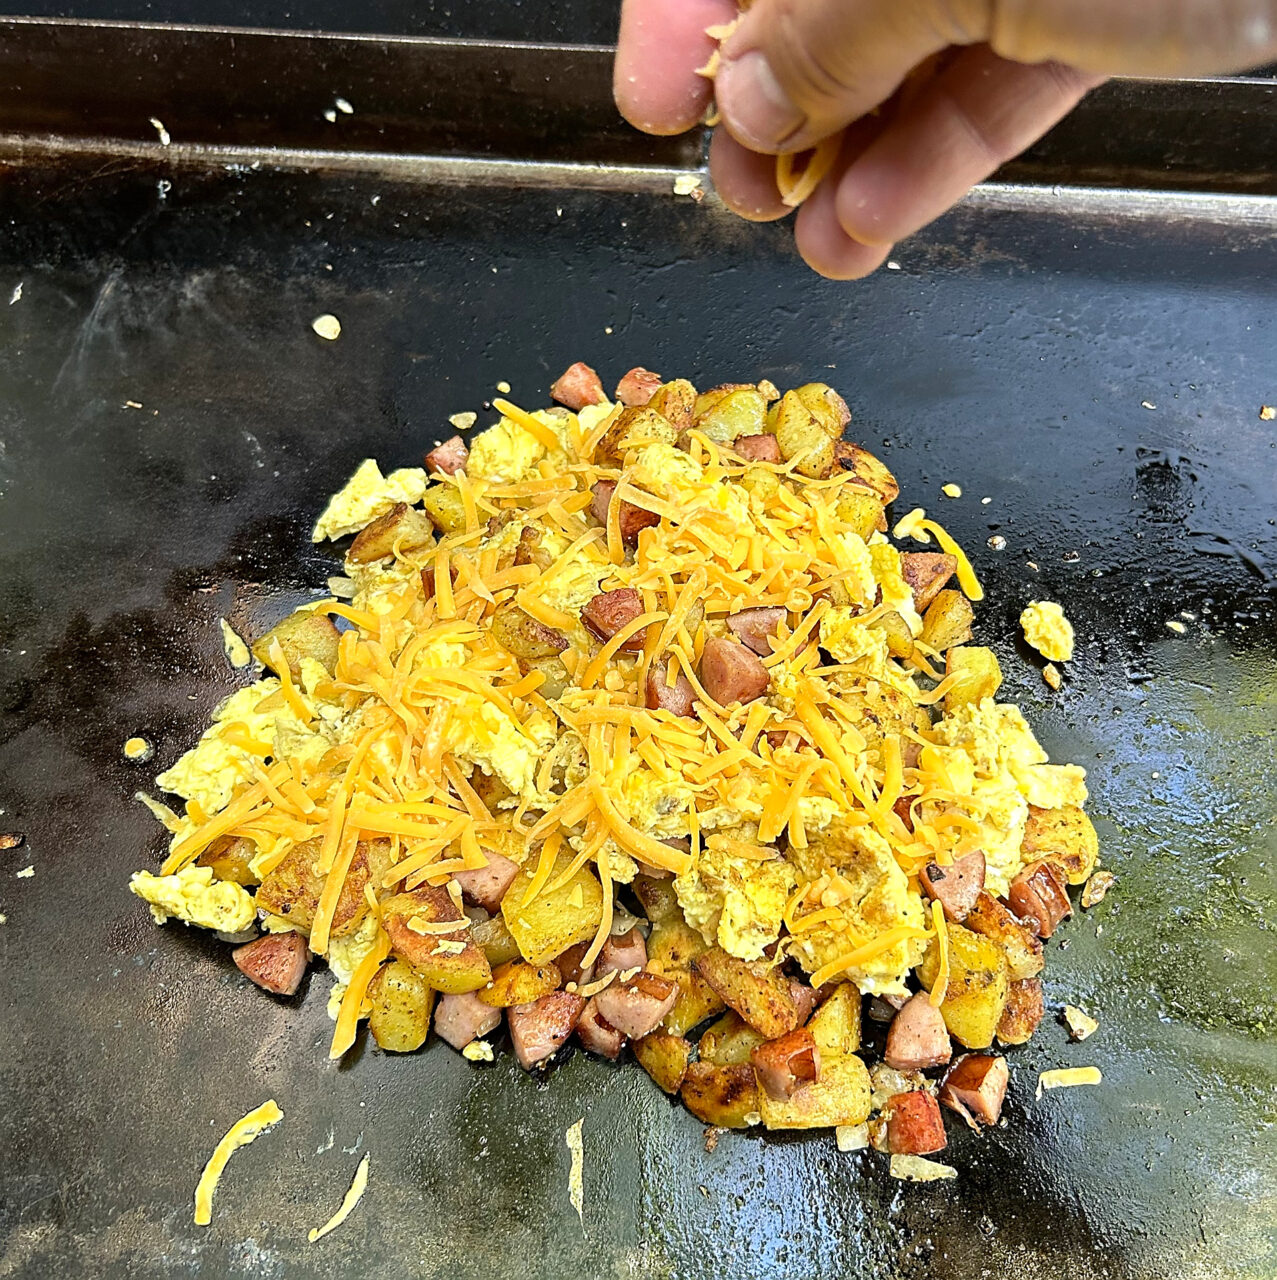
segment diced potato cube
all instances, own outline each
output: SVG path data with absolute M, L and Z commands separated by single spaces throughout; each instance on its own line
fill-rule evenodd
M 839 440 L 834 445 L 833 469 L 851 472 L 855 475 L 857 483 L 874 493 L 885 507 L 891 504 L 899 493 L 899 486 L 894 476 L 878 458 L 860 446 L 850 442 Z
M 459 911 L 449 894 L 442 888 L 423 886 L 415 890 L 396 895 L 385 902 L 383 910 L 383 922 L 396 955 L 407 962 L 432 988 L 447 994 L 460 994 L 484 987 L 491 978 L 491 968 L 483 952 L 475 945 L 469 930 L 469 922 Z M 456 922 L 456 929 L 448 933 L 419 932 L 411 926 L 418 922 L 425 926 Z M 459 952 L 454 949 L 457 942 L 463 945 Z
M 954 589 L 944 589 L 939 592 L 924 614 L 922 638 L 923 642 L 933 649 L 942 652 L 956 645 L 965 644 L 971 637 L 971 629 L 974 619 L 974 612 L 970 603 L 962 592 Z
M 646 406 L 660 414 L 680 433 L 693 426 L 695 406 L 697 395 L 695 387 L 687 380 L 677 379 L 659 386 Z
M 984 1048 L 991 1045 L 1008 997 L 1009 975 L 1006 954 L 997 943 L 957 924 L 947 925 L 949 964 L 947 993 L 940 1007 L 947 1030 L 967 1048 Z M 918 968 L 919 979 L 929 992 L 933 987 L 939 972 L 939 947 L 932 941 Z
M 558 632 L 535 619 L 512 601 L 498 605 L 489 620 L 490 632 L 493 640 L 517 658 L 529 661 L 557 658 L 568 646 L 568 640 Z
M 435 541 L 433 527 L 426 515 L 405 503 L 398 503 L 389 512 L 375 520 L 357 534 L 346 558 L 355 563 L 370 563 L 384 559 L 397 553 L 408 554 L 432 547 Z
M 271 670 L 275 669 L 269 653 L 277 640 L 284 659 L 295 682 L 301 679 L 301 659 L 308 658 L 318 661 L 330 675 L 334 672 L 338 654 L 339 634 L 331 619 L 325 614 L 303 610 L 283 619 L 251 646 L 254 657 Z
M 892 611 L 881 616 L 873 625 L 880 629 L 886 634 L 888 650 L 893 657 L 904 659 L 914 652 L 914 638 L 906 622 L 899 613 Z
M 786 393 L 770 411 L 769 424 L 774 432 L 783 458 L 788 462 L 802 454 L 802 460 L 797 466 L 798 472 L 814 479 L 829 475 L 834 459 L 834 443 L 820 423 L 794 391 Z
M 867 541 L 874 532 L 886 532 L 885 508 L 877 495 L 857 486 L 846 486 L 839 493 L 835 506 L 835 511 L 839 519 L 848 522 L 852 527 L 851 531 Z
M 244 887 L 253 887 L 260 881 L 251 869 L 250 863 L 257 851 L 255 843 L 247 838 L 226 836 L 214 841 L 197 859 L 197 865 L 211 867 L 217 879 L 236 883 Z
M 1009 974 L 1012 980 L 1031 978 L 1044 969 L 1043 948 L 1041 940 L 1003 905 L 985 892 L 981 892 L 963 922 L 966 928 L 997 943 L 1007 955 Z
M 1021 848 L 1026 862 L 1049 858 L 1063 868 L 1070 884 L 1077 885 L 1086 881 L 1095 865 L 1099 850 L 1098 837 L 1094 825 L 1084 810 L 1074 805 L 1048 810 L 1029 805 L 1029 815 Z
M 750 386 L 728 391 L 712 405 L 697 413 L 696 427 L 711 439 L 720 444 L 730 444 L 739 437 L 762 434 L 765 430 L 767 417 L 767 405 L 763 394 L 755 387 Z
M 801 1129 L 856 1125 L 864 1122 L 870 1114 L 872 1091 L 869 1073 L 861 1060 L 853 1055 L 822 1054 L 820 1079 L 799 1087 L 790 1098 L 777 1100 L 760 1088 L 758 1096 L 762 1122 L 769 1129 Z
M 295 846 L 264 879 L 256 894 L 256 904 L 260 908 L 288 920 L 303 932 L 309 933 L 326 879 L 316 868 L 322 845 L 322 838 L 315 838 Z M 369 910 L 363 887 L 370 883 L 377 889 L 390 865 L 389 841 L 359 842 L 334 908 L 330 929 L 331 936 L 342 936 L 357 927 Z
M 630 885 L 637 897 L 649 921 L 655 925 L 669 919 L 681 920 L 681 914 L 672 880 L 668 879 L 660 879 L 643 874 L 638 874 Z
M 421 1047 L 427 1036 L 435 999 L 435 991 L 429 987 L 424 978 L 403 961 L 395 959 L 381 967 L 369 985 L 367 997 L 371 1005 L 369 1028 L 379 1048 L 392 1052 L 411 1052 Z
M 571 861 L 571 850 L 559 855 L 545 888 L 524 907 L 523 900 L 535 873 L 537 858 L 529 858 L 502 899 L 501 913 L 525 960 L 532 964 L 542 964 L 555 958 L 577 943 L 593 939 L 602 921 L 602 887 L 589 868 L 582 867 L 559 889 L 548 889 L 566 870 Z
M 675 914 L 666 916 L 653 927 L 647 942 L 648 959 L 647 966 L 650 971 L 678 983 L 679 993 L 674 1006 L 663 1020 L 662 1027 L 673 1034 L 683 1035 L 724 1008 L 723 1002 L 708 984 L 694 971 L 693 961 L 708 949 L 701 935 L 685 923 L 675 904 Z
M 746 962 L 730 955 L 719 947 L 713 947 L 695 959 L 693 968 L 726 1004 L 768 1039 L 774 1039 L 795 1028 L 798 1020 L 798 1013 L 787 979 L 778 970 L 760 962 Z
M 685 1038 L 658 1029 L 633 1042 L 632 1047 L 637 1061 L 666 1094 L 676 1094 L 684 1081 L 690 1059 L 692 1046 Z
M 855 1053 L 860 1048 L 862 1003 L 860 992 L 853 983 L 841 983 L 814 1013 L 807 1025 L 822 1055 L 844 1056 Z
M 759 1122 L 760 1093 L 752 1066 L 715 1066 L 700 1061 L 689 1063 L 679 1096 L 689 1111 L 704 1123 L 723 1128 L 745 1128 Z
M 996 1030 L 997 1039 L 1004 1044 L 1023 1044 L 1029 1040 L 1040 1024 L 1044 1016 L 1044 998 L 1040 977 L 1011 981 L 1008 998 Z
M 501 915 L 495 915 L 486 920 L 479 921 L 471 925 L 471 935 L 475 943 L 484 953 L 490 964 L 494 969 L 520 957 L 518 945 Z
M 562 977 L 557 967 L 551 962 L 535 965 L 520 961 L 511 961 L 494 970 L 490 984 L 478 991 L 477 996 L 480 1002 L 496 1008 L 504 1008 L 531 1003 L 562 986 Z
M 956 675 L 957 679 L 946 694 L 946 710 L 952 712 L 956 707 L 995 696 L 1002 682 L 1002 673 L 996 656 L 991 649 L 979 646 L 954 646 L 948 650 L 946 657 L 946 675 Z
M 427 489 L 422 500 L 422 506 L 437 530 L 444 534 L 451 534 L 465 531 L 467 522 L 464 504 L 459 491 L 455 485 L 441 482 L 430 485 Z
M 650 405 L 621 408 L 615 412 L 596 448 L 596 457 L 619 463 L 627 451 L 655 442 L 674 443 L 679 433 L 677 428 L 657 409 Z
M 839 438 L 851 419 L 851 413 L 844 399 L 826 383 L 809 383 L 799 387 L 794 392 L 819 423 L 832 440 Z
M 750 1064 L 752 1051 L 761 1044 L 766 1043 L 766 1038 L 742 1019 L 735 1011 L 729 1010 L 707 1028 L 703 1033 L 699 1042 L 698 1055 L 701 1061 L 720 1066 Z

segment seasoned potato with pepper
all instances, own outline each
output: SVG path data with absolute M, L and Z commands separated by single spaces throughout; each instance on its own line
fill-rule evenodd
M 596 456 L 601 460 L 611 460 L 619 464 L 626 451 L 656 442 L 673 444 L 678 435 L 678 429 L 662 414 L 652 406 L 622 408 L 612 417 L 596 449 Z
M 1094 825 L 1084 810 L 1076 806 L 1065 806 L 1054 809 L 1043 809 L 1030 805 L 1021 850 L 1026 862 L 1049 858 L 1063 869 L 1070 884 L 1077 885 L 1086 881 L 1094 868 L 1098 855 L 1098 837 Z
M 654 925 L 647 941 L 647 968 L 652 972 L 676 982 L 680 989 L 673 1007 L 663 1020 L 662 1025 L 665 1030 L 678 1035 L 683 1035 L 724 1008 L 723 1002 L 709 985 L 694 971 L 693 961 L 709 948 L 699 933 L 686 924 L 680 914 L 666 917 Z
M 423 977 L 402 961 L 397 959 L 381 966 L 368 987 L 367 997 L 370 1003 L 369 1028 L 379 1048 L 391 1052 L 411 1052 L 421 1047 L 427 1037 L 436 994 Z
M 1024 924 L 998 901 L 985 892 L 981 892 L 963 922 L 966 928 L 997 943 L 1007 956 L 1010 977 L 1014 980 L 1031 978 L 1044 969 L 1043 944 L 1033 931 Z
M 697 392 L 692 383 L 684 379 L 677 379 L 657 387 L 647 405 L 661 415 L 680 433 L 693 426 Z
M 423 886 L 415 890 L 396 895 L 385 902 L 383 910 L 383 922 L 396 956 L 405 961 L 433 988 L 448 994 L 461 994 L 483 988 L 491 978 L 491 968 L 484 954 L 475 944 L 469 932 L 469 921 L 458 910 L 449 894 L 442 888 Z M 456 928 L 445 932 L 435 932 L 433 926 L 455 924 Z
M 681 1099 L 689 1111 L 704 1123 L 722 1128 L 745 1128 L 758 1123 L 760 1092 L 752 1065 L 717 1066 L 698 1061 L 688 1064 L 680 1092 Z
M 940 591 L 925 612 L 921 640 L 932 649 L 942 652 L 956 645 L 963 645 L 970 639 L 974 613 L 970 603 L 960 590 L 945 589 Z
M 767 404 L 763 395 L 756 387 L 750 386 L 727 391 L 712 404 L 702 409 L 698 402 L 696 428 L 718 444 L 730 444 L 740 437 L 762 434 L 765 430 L 767 418 Z
M 989 648 L 978 646 L 954 646 L 946 653 L 946 676 L 956 676 L 955 682 L 947 692 L 945 702 L 946 710 L 952 712 L 956 707 L 995 696 L 1002 682 L 1002 673 L 996 655 Z
M 767 1039 L 773 1039 L 795 1028 L 798 1021 L 798 1013 L 787 979 L 777 970 L 763 963 L 744 961 L 730 955 L 719 947 L 713 947 L 695 959 L 693 968 L 724 1002 Z
M 862 447 L 851 442 L 839 440 L 834 445 L 833 469 L 853 472 L 861 485 L 876 495 L 884 507 L 890 505 L 899 494 L 898 484 L 894 476 L 882 462 Z
M 307 933 L 311 927 L 327 877 L 318 873 L 317 864 L 323 843 L 321 838 L 315 838 L 294 847 L 264 879 L 256 894 L 256 903 L 259 908 L 281 917 Z M 359 844 L 334 908 L 330 928 L 332 936 L 340 936 L 351 931 L 366 915 L 368 907 L 363 888 L 371 881 L 375 885 L 380 884 L 380 875 L 389 868 L 389 842 L 378 841 Z
M 1007 956 L 996 943 L 957 924 L 947 926 L 949 962 L 947 993 L 940 1007 L 948 1032 L 969 1049 L 986 1048 L 991 1044 L 1010 992 Z M 929 992 L 934 985 L 939 971 L 939 952 L 933 940 L 918 968 L 919 979 Z
M 795 393 L 832 440 L 839 438 L 851 419 L 851 413 L 845 401 L 832 387 L 822 383 L 809 383 L 796 388 Z
M 860 1048 L 862 1004 L 860 991 L 852 983 L 841 983 L 818 1008 L 806 1025 L 822 1055 L 844 1056 L 855 1053 Z
M 849 523 L 852 531 L 867 541 L 874 532 L 885 532 L 886 526 L 884 505 L 877 495 L 857 487 L 851 487 L 839 493 L 835 506 L 835 511 L 839 519 Z
M 638 899 L 648 920 L 655 925 L 669 919 L 683 920 L 672 880 L 657 878 L 643 874 L 638 874 L 630 886 Z
M 883 631 L 886 636 L 888 649 L 892 656 L 901 659 L 907 659 L 914 651 L 915 647 L 913 634 L 904 619 L 898 612 L 891 611 L 884 614 L 872 625 Z
M 769 1129 L 801 1129 L 862 1124 L 870 1115 L 872 1090 L 869 1073 L 861 1060 L 853 1055 L 822 1055 L 819 1080 L 802 1085 L 788 1099 L 775 1099 L 764 1090 L 757 1092 L 763 1125 Z
M 800 474 L 816 479 L 828 475 L 834 462 L 834 442 L 819 421 L 795 392 L 787 392 L 769 413 L 769 426 L 775 435 L 783 458 L 787 461 L 802 457 L 796 468 Z
M 571 865 L 570 851 L 559 855 L 544 888 L 525 905 L 524 899 L 535 875 L 537 858 L 529 858 L 502 899 L 501 913 L 525 960 L 536 965 L 552 960 L 577 943 L 593 939 L 602 921 L 602 887 L 589 869 L 581 868 L 559 887 L 552 887 Z
M 257 851 L 254 842 L 244 837 L 222 837 L 213 842 L 197 859 L 197 865 L 212 867 L 216 879 L 234 882 L 244 887 L 251 887 L 259 884 L 259 879 L 249 866 Z
M 698 1055 L 701 1061 L 720 1066 L 750 1064 L 752 1051 L 760 1045 L 766 1043 L 766 1038 L 742 1019 L 734 1010 L 729 1010 L 708 1027 L 702 1034 L 698 1047 Z
M 444 534 L 464 532 L 467 524 L 464 504 L 459 491 L 454 484 L 437 483 L 428 487 L 422 500 L 422 506 L 437 530 Z
M 354 563 L 369 564 L 397 554 L 409 554 L 432 547 L 435 541 L 433 526 L 425 514 L 401 502 L 384 515 L 375 520 L 357 534 L 348 553 L 348 559 Z
M 339 634 L 331 619 L 325 614 L 301 610 L 282 620 L 251 646 L 253 656 L 267 668 L 276 670 L 270 655 L 274 642 L 278 641 L 281 653 L 295 682 L 301 679 L 301 660 L 306 657 L 316 661 L 331 675 L 335 669 L 338 654 Z
M 568 648 L 568 640 L 558 632 L 533 618 L 513 602 L 506 602 L 496 608 L 488 620 L 493 640 L 517 658 L 532 662 L 556 657 Z
M 692 1046 L 685 1038 L 658 1029 L 632 1043 L 635 1059 L 666 1094 L 676 1094 L 684 1081 L 691 1056 Z
M 557 967 L 551 962 L 535 965 L 520 961 L 511 961 L 494 970 L 490 984 L 477 992 L 478 1001 L 495 1008 L 506 1008 L 522 1004 L 528 1004 L 557 989 L 562 985 L 562 977 Z

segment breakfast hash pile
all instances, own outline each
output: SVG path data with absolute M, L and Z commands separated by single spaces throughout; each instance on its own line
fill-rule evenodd
M 241 971 L 266 991 L 292 996 L 316 956 L 332 970 L 333 1059 L 350 1049 L 363 1019 L 381 1050 L 410 1053 L 435 1034 L 474 1061 L 490 1061 L 501 1024 L 522 1067 L 543 1068 L 569 1041 L 611 1060 L 629 1050 L 659 1086 L 711 1127 L 838 1128 L 841 1143 L 922 1158 L 945 1147 L 944 1105 L 974 1128 L 998 1121 L 1009 1073 L 997 1046 L 1026 1042 L 1043 1017 L 1044 943 L 1072 909 L 1068 889 L 1089 879 L 1098 854 L 1081 767 L 1051 764 L 1017 706 L 995 700 L 1002 678 L 995 653 L 970 641 L 980 586 L 965 556 L 941 527 L 914 509 L 893 527 L 896 540 L 932 549 L 903 551 L 886 536 L 897 481 L 876 457 L 843 439 L 851 414 L 828 385 L 729 384 L 706 391 L 633 368 L 608 399 L 595 370 L 577 363 L 553 385 L 556 407 L 530 413 L 499 399 L 497 425 L 431 449 L 423 466 L 389 474 L 366 460 L 318 519 L 314 540 L 353 537 L 330 598 L 304 606 L 251 645 L 268 675 L 225 701 L 200 741 L 157 780 L 186 803 L 182 816 L 162 809 L 172 840 L 159 875 L 138 871 L 129 885 L 154 914 L 219 931 Z M 890 1024 L 872 1069 L 862 1053 L 862 1017 Z

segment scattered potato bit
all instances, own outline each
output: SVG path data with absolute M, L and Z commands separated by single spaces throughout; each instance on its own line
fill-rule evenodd
M 840 1152 L 851 1152 L 867 1148 L 869 1144 L 869 1134 L 867 1122 L 856 1125 L 836 1126 L 835 1133 L 837 1147 Z
M 1082 906 L 1087 907 L 1094 907 L 1096 903 L 1104 901 L 1104 896 L 1117 882 L 1117 877 L 1110 871 L 1096 871 L 1086 883 L 1086 888 L 1082 890 Z
M 459 431 L 466 431 L 473 427 L 477 419 L 477 413 L 468 411 L 456 413 L 450 416 L 448 420 L 450 424 Z
M 35 874 L 35 869 L 33 865 L 29 865 L 16 873 L 16 878 L 33 878 Z
M 567 1128 L 565 1140 L 571 1154 L 571 1166 L 569 1176 L 569 1199 L 583 1226 L 583 1139 L 582 1135 L 583 1117 Z
M 1052 1089 L 1090 1085 L 1097 1085 L 1102 1082 L 1102 1076 L 1098 1067 L 1091 1067 L 1064 1068 L 1045 1071 L 1040 1074 L 1035 1097 L 1040 1099 L 1043 1093 Z
M 1172 619 L 1167 621 L 1165 625 L 1169 629 L 1178 634 L 1185 634 L 1187 629 L 1184 623 L 1180 621 Z
M 1044 681 L 1054 690 L 1059 690 L 1062 685 L 1062 677 L 1058 668 L 1052 663 L 1047 663 L 1042 672 Z
M 1267 405 L 1261 406 L 1259 416 L 1262 421 L 1271 421 L 1277 418 L 1277 407 Z
M 312 323 L 312 329 L 319 336 L 329 341 L 335 341 L 341 334 L 341 325 L 336 316 L 329 314 L 324 314 L 317 317 Z
M 1070 1033 L 1070 1039 L 1077 1042 L 1085 1040 L 1099 1028 L 1099 1022 L 1076 1006 L 1066 1004 L 1063 1008 L 1063 1016 Z
M 942 493 L 946 496 L 953 499 L 960 498 L 963 492 L 960 485 L 951 482 L 942 485 Z
M 473 1062 L 494 1062 L 494 1054 L 490 1043 L 482 1040 L 475 1040 L 464 1046 L 461 1052 L 463 1057 Z
M 958 1175 L 956 1168 L 919 1156 L 904 1154 L 891 1155 L 889 1171 L 893 1178 L 918 1182 L 927 1182 L 956 1179 Z
M 24 837 L 21 833 L 0 833 L 0 851 L 13 849 L 18 847 L 23 843 Z
M 508 381 L 502 380 L 497 382 L 496 387 L 497 391 L 503 395 L 509 395 L 512 389 L 511 385 Z

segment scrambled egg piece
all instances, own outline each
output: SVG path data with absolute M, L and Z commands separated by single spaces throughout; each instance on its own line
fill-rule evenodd
M 357 532 L 401 502 L 413 505 L 421 501 L 429 482 L 427 474 L 422 468 L 403 468 L 384 478 L 375 460 L 365 459 L 342 489 L 331 498 L 312 531 L 312 541 L 334 540 Z
M 827 611 L 818 624 L 821 646 L 827 650 L 837 662 L 843 664 L 862 663 L 869 673 L 877 673 L 884 670 L 888 658 L 887 639 L 885 632 L 878 628 L 865 625 L 860 619 L 858 609 L 836 606 Z
M 552 451 L 522 426 L 505 417 L 496 424 L 480 433 L 471 440 L 466 472 L 469 477 L 508 485 L 536 476 L 538 462 L 547 458 L 557 465 L 565 464 L 573 425 L 584 436 L 613 411 L 613 404 L 605 401 L 599 404 L 586 406 L 576 415 L 563 411 L 537 410 L 529 415 L 552 430 L 561 443 Z
M 877 595 L 878 583 L 875 577 L 874 562 L 870 549 L 861 537 L 854 533 L 846 532 L 834 536 L 830 542 L 841 570 L 847 575 L 841 581 L 853 600 L 862 605 L 872 605 Z
M 453 712 L 450 725 L 449 747 L 456 759 L 478 766 L 487 776 L 496 776 L 516 795 L 533 789 L 536 770 L 545 754 L 554 743 L 557 735 L 553 725 L 541 716 L 527 721 L 527 735 L 492 703 L 475 695 L 462 695 L 449 702 Z
M 900 552 L 880 534 L 875 533 L 869 545 L 873 573 L 881 591 L 883 604 L 900 615 L 915 638 L 921 635 L 923 622 L 915 607 L 913 592 L 903 576 Z
M 860 943 L 898 925 L 926 928 L 925 912 L 918 894 L 912 891 L 886 840 L 871 828 L 836 822 L 810 840 L 806 850 L 790 849 L 788 859 L 803 880 L 829 879 L 820 904 L 839 908 L 846 928 L 840 931 L 824 923 L 797 934 L 788 952 L 810 973 L 854 949 Z M 908 938 L 859 967 L 847 969 L 846 976 L 863 994 L 907 994 L 906 977 L 921 958 L 925 942 Z
M 746 961 L 761 958 L 767 945 L 778 940 L 783 910 L 797 881 L 793 867 L 783 859 L 756 862 L 736 859 L 728 852 L 703 847 L 697 865 L 674 880 L 675 892 L 687 922 L 701 933 L 705 940 Z
M 209 929 L 238 933 L 250 927 L 255 919 L 254 899 L 239 885 L 230 881 L 215 881 L 212 868 L 192 865 L 165 877 L 143 871 L 133 874 L 129 883 L 130 891 L 148 903 L 156 923 L 163 924 L 171 917 Z
M 655 442 L 640 449 L 629 471 L 629 478 L 636 486 L 660 497 L 679 500 L 696 500 L 704 488 L 703 468 L 685 451 L 665 442 Z
M 677 776 L 663 778 L 644 766 L 632 771 L 621 780 L 616 802 L 621 813 L 638 829 L 659 839 L 679 838 L 690 834 L 688 813 L 693 796 L 687 783 Z
M 330 992 L 327 1007 L 328 1016 L 335 1022 L 338 1016 L 342 1000 L 353 975 L 358 966 L 374 947 L 377 939 L 378 923 L 376 917 L 369 913 L 356 929 L 343 936 L 330 936 L 328 949 L 324 958 L 336 980 Z
M 1025 608 L 1020 617 L 1020 622 L 1026 641 L 1051 662 L 1072 660 L 1074 651 L 1074 631 L 1071 624 L 1064 615 L 1062 606 L 1056 602 L 1034 601 Z

